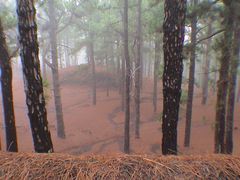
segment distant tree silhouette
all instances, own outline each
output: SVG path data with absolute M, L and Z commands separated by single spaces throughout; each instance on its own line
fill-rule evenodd
M 196 47 L 197 29 L 197 20 L 198 18 L 197 13 L 194 9 L 191 15 L 190 19 L 191 23 L 191 41 L 190 60 L 189 72 L 188 91 L 187 105 L 186 114 L 186 120 L 185 131 L 184 146 L 189 148 L 190 144 L 191 129 L 192 113 L 193 96 L 194 92 L 195 74 L 195 70 L 196 52 Z M 198 0 L 193 0 L 192 3 L 193 7 L 196 7 L 198 3 Z
M 204 106 L 207 102 L 208 96 L 208 89 L 209 75 L 210 59 L 209 53 L 211 44 L 211 38 L 209 38 L 206 43 L 205 55 L 205 59 L 203 73 L 202 91 L 202 103 Z M 212 20 L 210 19 L 208 23 L 207 37 L 208 35 L 209 37 L 212 33 Z
M 124 54 L 126 67 L 125 78 L 125 117 L 124 136 L 124 152 L 126 153 L 130 153 L 130 113 L 130 74 L 131 76 L 130 67 L 130 62 L 128 40 L 128 0 L 124 0 L 124 13 L 123 17 L 124 31 Z
M 160 33 L 156 32 L 155 39 L 155 52 L 154 69 L 154 79 L 153 96 L 153 102 L 154 112 L 158 111 L 157 110 L 157 104 L 158 94 L 157 96 L 158 90 L 158 80 L 160 64 L 160 52 L 161 50 L 160 41 L 161 43 L 160 38 Z
M 49 14 L 49 35 L 51 50 L 51 57 L 52 61 L 51 65 L 53 84 L 53 90 L 55 106 L 56 115 L 57 127 L 57 133 L 58 137 L 63 138 L 65 138 L 65 132 L 63 116 L 62 104 L 60 88 L 59 75 L 58 69 L 59 69 L 57 45 L 57 22 L 56 17 L 54 0 L 48 0 Z
M 137 54 L 135 66 L 135 73 L 136 73 L 135 77 L 134 81 L 135 79 L 135 110 L 136 114 L 135 127 L 135 138 L 139 138 L 140 136 L 140 120 L 141 116 L 140 112 L 141 96 L 141 89 L 140 85 L 141 75 L 141 69 L 142 63 L 141 65 L 142 59 L 142 0 L 138 0 L 137 21 Z
M 91 32 L 89 33 L 89 37 L 88 52 L 89 60 L 91 67 L 92 83 L 92 104 L 95 105 L 96 105 L 96 78 L 95 62 L 94 53 L 94 41 L 93 43 L 94 38 L 94 34 Z

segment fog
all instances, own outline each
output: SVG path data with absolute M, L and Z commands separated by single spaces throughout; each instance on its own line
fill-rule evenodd
M 163 45 L 168 39 L 164 37 L 164 13 L 164 2 L 160 0 L 142 0 L 140 5 L 134 0 L 128 0 L 128 41 L 127 46 L 124 28 L 124 1 L 120 0 L 35 0 L 34 4 L 36 12 L 29 10 L 34 16 L 37 27 L 32 20 L 28 28 L 36 27 L 38 52 L 36 60 L 32 63 L 30 57 L 24 60 L 33 66 L 40 65 L 41 79 L 46 104 L 48 128 L 50 132 L 53 146 L 55 152 L 75 154 L 100 154 L 125 152 L 126 122 L 127 98 L 129 94 L 130 100 L 130 121 L 129 125 L 130 143 L 130 152 L 138 154 L 162 154 L 162 121 L 164 101 L 163 92 L 163 87 L 164 60 L 167 55 Z M 216 135 L 216 110 L 219 76 L 219 71 L 221 64 L 224 30 L 224 4 L 220 2 L 206 1 L 198 1 L 197 5 L 190 1 L 187 5 L 187 11 L 186 15 L 183 53 L 179 55 L 183 60 L 182 84 L 180 104 L 178 113 L 177 140 L 178 154 L 206 154 L 214 152 L 214 139 Z M 29 116 L 28 102 L 26 96 L 28 84 L 23 70 L 23 60 L 20 56 L 24 46 L 19 42 L 19 22 L 16 2 L 33 2 L 33 0 L 0 0 L 0 16 L 6 39 L 7 47 L 13 72 L 12 87 L 18 145 L 18 152 L 34 152 L 34 146 Z M 240 91 L 238 86 L 239 72 L 236 76 L 234 91 L 235 106 L 233 130 L 233 138 L 234 144 L 233 153 L 239 155 L 240 142 L 236 139 L 240 135 L 239 126 Z M 0 126 L 2 150 L 8 150 L 6 143 L 6 125 L 4 119 L 3 99 L 1 95 L 1 115 L 2 119 Z M 191 138 L 189 147 L 184 146 L 186 120 L 189 106 L 191 106 Z M 192 100 L 189 101 L 189 85 L 192 81 Z M 129 68 L 127 65 L 126 46 L 129 52 Z M 126 81 L 128 76 L 130 78 L 128 95 Z M 178 72 L 177 68 L 170 71 L 174 76 Z M 170 55 L 172 62 L 176 55 L 173 51 Z M 196 19 L 195 30 L 193 24 L 194 15 Z M 178 30 L 177 24 L 171 31 Z M 29 14 L 28 21 L 34 19 Z M 32 43 L 32 49 L 36 48 Z M 33 92 L 39 92 L 36 88 Z M 140 92 L 138 100 L 137 92 Z M 232 67 L 230 62 L 228 67 Z M 239 60 L 239 56 L 235 58 Z

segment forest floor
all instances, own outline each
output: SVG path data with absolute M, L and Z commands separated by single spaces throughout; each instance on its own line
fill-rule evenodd
M 117 89 L 112 88 L 108 97 L 106 94 L 106 88 L 99 85 L 97 92 L 97 106 L 91 106 L 91 89 L 88 85 L 79 83 L 78 78 L 82 77 L 78 75 L 79 68 L 73 67 L 60 71 L 62 101 L 66 134 L 66 139 L 59 139 L 56 135 L 56 126 L 53 96 L 49 100 L 47 106 L 49 125 L 53 141 L 55 152 L 75 154 L 102 154 L 121 153 L 123 148 L 123 136 L 124 114 L 121 110 L 121 97 Z M 179 154 L 212 154 L 214 145 L 214 136 L 215 98 L 210 91 L 210 98 L 207 105 L 201 105 L 201 94 L 199 89 L 196 89 L 194 99 L 191 144 L 190 148 L 184 148 L 183 145 L 185 122 L 185 105 L 181 105 L 180 119 L 178 128 L 179 136 L 178 140 L 179 148 Z M 153 113 L 152 98 L 152 87 L 153 85 L 151 80 L 146 80 L 142 92 L 141 117 L 141 122 L 140 139 L 134 139 L 134 107 L 132 104 L 131 135 L 131 152 L 138 154 L 161 154 L 161 141 L 162 137 L 160 117 L 162 109 L 161 82 L 159 88 L 158 109 L 157 113 Z M 15 70 L 14 74 L 13 85 L 14 101 L 16 121 L 19 149 L 22 152 L 33 152 L 33 146 L 25 102 L 22 77 Z M 240 142 L 238 137 L 240 137 L 240 113 L 237 111 L 240 107 L 237 103 L 235 117 L 236 121 L 234 127 L 234 155 L 240 155 Z M 1 138 L 3 149 L 5 143 L 3 122 L 1 122 Z M 2 118 L 2 107 L 0 113 Z

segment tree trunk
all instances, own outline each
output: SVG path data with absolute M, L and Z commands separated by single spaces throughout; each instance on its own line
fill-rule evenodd
M 126 67 L 125 80 L 125 118 L 124 135 L 124 152 L 126 153 L 130 153 L 130 72 L 130 61 L 128 43 L 128 0 L 124 0 L 124 18 L 123 22 L 124 26 L 124 51 Z
M 207 41 L 206 45 L 205 56 L 205 62 L 203 75 L 202 90 L 202 105 L 206 105 L 208 96 L 208 89 L 209 75 L 210 59 L 209 54 L 211 43 L 211 39 L 210 37 Z M 208 29 L 207 36 L 210 36 L 212 33 L 212 22 L 211 19 L 208 25 Z
M 155 37 L 155 53 L 154 70 L 154 79 L 153 96 L 153 102 L 154 112 L 158 111 L 157 110 L 157 102 L 158 94 L 157 96 L 158 90 L 158 75 L 160 63 L 160 53 L 161 49 L 160 44 L 160 35 L 157 31 Z
M 28 116 L 29 116 L 32 133 L 34 143 L 34 147 L 36 152 L 41 153 L 53 152 L 53 148 L 52 143 L 50 132 L 48 129 L 47 112 L 46 113 L 44 94 L 43 90 L 42 79 L 40 70 L 39 51 L 39 47 L 37 39 L 37 26 L 35 20 L 36 10 L 34 4 L 32 0 L 17 0 L 18 25 L 19 35 L 20 53 L 22 64 L 23 72 L 26 97 L 26 101 L 28 109 Z
M 92 82 L 92 104 L 95 105 L 96 105 L 96 78 L 95 65 L 94 52 L 94 48 L 93 39 L 94 39 L 93 35 L 94 37 L 93 33 L 90 32 L 90 37 L 89 48 L 88 52 L 89 50 L 89 58 L 91 65 Z
M 15 117 L 13 103 L 12 82 L 12 69 L 11 65 L 10 56 L 8 52 L 6 40 L 1 21 L 1 18 L 0 21 L 0 59 L 1 75 L 1 79 L 2 99 L 3 103 L 4 119 L 5 126 L 6 140 L 6 150 L 12 152 L 16 152 L 18 151 L 17 138 L 15 122 Z
M 226 127 L 226 143 L 225 152 L 228 154 L 232 154 L 233 150 L 233 127 L 234 115 L 235 99 L 235 95 L 237 79 L 237 72 L 239 63 L 240 43 L 240 27 L 238 22 L 236 19 L 235 24 L 236 24 L 234 28 L 233 48 L 233 50 L 230 67 L 229 87 L 228 94 L 227 110 Z
M 121 94 L 123 91 L 122 87 L 122 83 L 120 82 L 122 82 L 121 73 L 122 75 L 121 70 L 121 59 L 119 53 L 120 47 L 120 43 L 118 39 L 117 42 L 117 70 L 118 84 L 119 88 L 118 86 L 119 90 L 119 94 Z
M 59 80 L 58 63 L 57 42 L 57 26 L 56 17 L 55 13 L 54 0 L 49 0 L 48 3 L 49 7 L 49 11 L 50 29 L 49 34 L 51 50 L 52 65 L 53 67 L 51 68 L 52 70 L 53 88 L 55 105 L 56 116 L 57 124 L 57 134 L 59 138 L 65 138 L 65 133 L 63 117 L 62 104 L 61 99 L 60 84 Z
M 70 68 L 70 60 L 71 62 L 70 58 L 69 47 L 68 49 L 69 43 L 69 39 L 66 35 L 65 42 L 65 49 L 64 47 L 65 55 L 65 61 L 67 69 L 69 66 Z
M 150 51 L 148 53 L 148 64 L 147 77 L 150 78 L 151 76 L 151 68 L 152 56 L 151 51 L 152 47 L 152 43 L 150 40 L 149 45 Z
M 123 55 L 121 59 L 122 59 L 122 65 L 121 63 L 122 69 L 122 75 L 121 77 L 122 81 L 121 79 L 122 90 L 121 99 L 121 103 L 122 111 L 125 111 L 125 75 L 126 77 L 125 73 L 126 75 L 126 69 L 125 58 Z
M 77 66 L 78 64 L 78 58 L 77 54 L 78 53 L 74 54 L 74 66 Z
M 48 48 L 49 47 L 45 47 L 44 49 L 44 45 L 45 45 L 43 42 L 42 48 L 43 50 L 41 54 L 42 60 L 42 74 L 43 80 L 46 80 L 47 78 L 47 72 L 46 61 L 45 63 L 46 59 L 46 56 Z
M 62 56 L 62 49 L 61 45 L 58 47 L 58 52 L 59 56 L 58 54 L 59 58 L 59 68 L 62 69 L 63 68 L 62 59 L 63 59 Z M 60 43 L 61 44 L 61 40 Z
M 191 49 L 189 73 L 188 92 L 187 106 L 186 113 L 186 119 L 185 132 L 184 145 L 185 147 L 189 147 L 190 145 L 191 127 L 192 115 L 192 108 L 194 91 L 195 75 L 195 68 L 196 50 L 196 45 L 197 27 L 197 16 L 196 12 L 194 12 L 192 13 L 191 22 Z M 198 3 L 198 0 L 194 0 L 192 5 L 196 7 Z
M 46 55 L 42 54 L 42 69 L 43 73 L 42 74 L 43 80 L 46 80 L 47 78 L 47 72 L 46 67 L 47 69 L 46 65 L 45 60 L 46 62 L 45 57 L 45 56 Z
M 222 42 L 222 56 L 220 60 L 220 72 L 218 84 L 217 96 L 216 113 L 216 117 L 215 122 L 216 120 L 215 129 L 215 153 L 224 153 L 224 147 L 225 127 L 225 118 L 226 104 L 226 100 L 228 88 L 228 80 L 229 64 L 229 60 L 231 56 L 231 51 L 232 33 L 233 29 L 232 4 L 225 6 L 225 21 L 224 19 L 225 25 L 225 29 L 224 38 Z
M 163 42 L 164 56 L 164 62 L 163 85 L 163 102 L 162 129 L 163 133 L 162 144 L 162 152 L 164 155 L 169 154 L 177 154 L 177 132 L 178 118 L 179 108 L 181 93 L 181 88 L 183 65 L 183 57 L 182 53 L 183 49 L 185 21 L 186 7 L 186 0 L 165 0 L 165 16 L 163 28 L 164 34 Z
M 213 83 L 214 83 L 212 87 L 214 88 L 212 88 L 213 94 L 214 96 L 216 93 L 217 85 L 217 81 L 218 73 L 217 68 L 214 68 L 214 78 Z
M 140 111 L 140 107 L 141 99 L 140 101 L 141 95 L 140 87 L 141 71 L 141 63 L 142 55 L 141 57 L 142 45 L 142 7 L 142 0 L 138 0 L 138 6 L 137 29 L 137 54 L 135 66 L 136 73 L 135 78 L 135 111 L 136 115 L 135 124 L 135 138 L 140 138 L 140 118 L 141 116 Z

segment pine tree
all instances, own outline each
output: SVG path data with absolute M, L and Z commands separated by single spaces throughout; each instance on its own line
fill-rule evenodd
M 63 115 L 62 105 L 61 96 L 60 87 L 58 67 L 58 61 L 57 42 L 57 23 L 54 4 L 54 0 L 50 0 L 48 1 L 49 11 L 49 21 L 50 25 L 49 30 L 49 36 L 51 49 L 52 67 L 51 66 L 52 73 L 53 85 L 53 89 L 55 105 L 56 114 L 57 128 L 57 133 L 58 137 L 63 138 L 65 138 L 65 133 Z
M 163 133 L 162 144 L 162 152 L 164 155 L 171 154 L 177 154 L 177 130 L 178 120 L 179 106 L 181 94 L 181 88 L 183 65 L 183 56 L 182 54 L 183 48 L 186 10 L 186 0 L 165 0 L 165 7 L 164 11 L 165 13 L 165 17 L 163 26 L 164 36 L 163 40 L 164 60 L 163 86 L 163 100 L 162 129 Z
M 53 152 L 53 147 L 50 132 L 48 128 L 47 113 L 45 103 L 43 88 L 42 79 L 40 70 L 39 51 L 39 47 L 37 39 L 37 25 L 35 19 L 36 14 L 36 10 L 34 4 L 34 0 L 17 0 L 18 27 L 19 35 L 20 53 L 22 64 L 25 89 L 26 97 L 26 102 L 28 109 L 28 114 L 30 121 L 35 151 L 39 153 Z
M 232 0 L 231 2 L 225 3 L 224 19 L 223 26 L 225 27 L 224 36 L 222 41 L 222 45 L 221 49 L 222 53 L 220 61 L 219 81 L 218 82 L 217 89 L 218 87 L 217 94 L 216 114 L 215 133 L 215 153 L 224 153 L 225 149 L 224 146 L 225 128 L 226 108 L 228 85 L 229 78 L 228 80 L 229 66 L 229 60 L 231 56 L 232 41 L 233 33 L 233 16 L 232 11 L 234 13 L 233 8 L 234 10 Z
M 233 8 L 234 6 L 234 13 L 233 11 L 234 17 L 234 29 L 232 45 L 232 51 L 230 60 L 230 64 L 229 83 L 229 88 L 227 98 L 227 107 L 226 126 L 226 130 L 225 153 L 230 154 L 233 152 L 233 127 L 234 121 L 235 101 L 235 95 L 237 79 L 237 72 L 239 63 L 240 51 L 240 24 L 238 18 L 239 20 L 240 15 L 237 15 L 238 11 L 239 6 L 240 8 L 240 3 L 236 2 L 235 2 Z
M 1 77 L 2 96 L 3 104 L 4 117 L 6 136 L 6 150 L 12 152 L 16 152 L 18 151 L 17 138 L 15 122 L 15 116 L 13 103 L 12 82 L 12 75 L 11 58 L 8 52 L 7 45 L 4 32 L 3 29 L 1 19 L 0 20 L 0 57 Z
M 91 32 L 89 33 L 89 37 L 88 52 L 89 60 L 91 67 L 92 83 L 92 104 L 95 105 L 96 105 L 96 78 L 95 65 L 94 50 L 94 44 L 93 39 L 94 41 L 94 36 L 93 32 Z
M 154 69 L 154 79 L 153 96 L 153 102 L 154 112 L 158 111 L 157 110 L 157 104 L 158 94 L 157 96 L 158 90 L 158 80 L 160 60 L 160 53 L 161 49 L 160 44 L 160 33 L 156 32 L 155 35 L 155 52 Z
M 191 41 L 190 60 L 189 74 L 188 89 L 187 107 L 186 114 L 186 118 L 185 133 L 184 146 L 189 148 L 190 144 L 191 129 L 192 113 L 193 96 L 194 92 L 195 74 L 195 67 L 196 51 L 196 47 L 197 29 L 197 13 L 194 9 L 190 16 L 191 26 Z M 193 7 L 196 7 L 198 3 L 198 0 L 194 0 L 193 3 Z
M 202 103 L 204 106 L 207 102 L 208 96 L 208 91 L 209 75 L 210 59 L 209 53 L 211 44 L 211 38 L 209 38 L 206 43 L 205 56 L 204 68 L 203 71 L 204 71 L 203 74 L 202 93 Z M 209 37 L 212 33 L 212 20 L 210 19 L 208 23 L 207 37 L 208 35 Z
M 124 54 L 126 67 L 125 80 L 125 117 L 124 136 L 124 152 L 126 153 L 130 153 L 130 72 L 130 61 L 128 44 L 129 40 L 128 42 L 128 0 L 124 0 L 124 13 L 123 17 L 124 35 Z
M 142 0 L 138 0 L 138 4 L 137 19 L 137 54 L 135 66 L 135 74 L 136 72 L 135 79 L 135 110 L 136 114 L 135 131 L 135 138 L 140 138 L 140 116 L 140 110 L 141 96 L 140 85 L 141 71 L 142 53 Z

